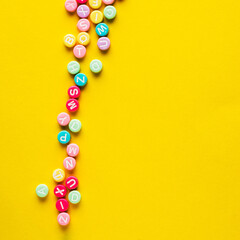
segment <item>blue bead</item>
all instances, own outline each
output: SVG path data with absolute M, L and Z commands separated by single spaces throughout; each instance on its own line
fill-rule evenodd
M 104 23 L 100 23 L 96 26 L 96 30 L 95 28 L 97 35 L 102 37 L 107 35 L 109 31 L 109 27 Z
M 69 132 L 64 130 L 64 131 L 59 132 L 58 137 L 58 141 L 63 144 L 65 144 L 69 143 L 69 142 L 71 138 L 71 136 Z
M 75 75 L 74 80 L 76 85 L 80 87 L 81 87 L 85 86 L 88 80 L 87 76 L 86 75 L 82 73 L 77 73 L 79 74 Z

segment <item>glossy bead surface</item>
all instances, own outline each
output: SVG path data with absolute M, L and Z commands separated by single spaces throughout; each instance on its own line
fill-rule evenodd
M 73 204 L 78 204 L 79 203 L 81 199 L 81 195 L 79 191 L 75 190 L 73 191 L 71 191 L 68 195 L 68 200 Z
M 86 75 L 82 73 L 78 73 L 76 76 L 75 74 L 74 81 L 77 86 L 82 87 L 86 85 L 88 80 L 87 76 Z
M 67 211 L 69 206 L 69 202 L 65 199 L 58 199 L 56 203 L 56 207 L 59 212 L 63 212 Z
M 56 169 L 55 171 L 54 169 L 53 175 L 53 179 L 57 182 L 62 182 L 65 178 L 65 172 L 61 169 Z
M 59 114 L 57 118 L 57 120 L 59 124 L 59 125 L 63 126 L 67 126 L 68 125 L 70 121 L 70 117 L 69 114 L 68 114 L 64 112 L 63 112 Z
M 104 9 L 104 14 L 105 18 L 111 20 L 115 18 L 117 13 L 116 8 L 113 6 L 106 6 Z
M 78 34 L 77 39 L 78 43 L 84 46 L 87 46 L 90 42 L 90 35 L 86 32 L 82 32 Z
M 87 32 L 90 28 L 90 23 L 88 19 L 80 19 L 77 24 L 77 26 L 79 30 L 79 31 L 83 32 Z
M 70 171 L 74 169 L 76 165 L 76 160 L 72 157 L 68 157 L 66 158 L 65 158 L 63 162 L 64 168 Z
M 79 59 L 84 58 L 86 54 L 86 50 L 85 46 L 81 45 L 76 45 L 73 50 L 73 53 L 75 57 Z
M 69 48 L 73 47 L 76 43 L 76 39 L 75 36 L 71 34 L 66 34 L 68 35 L 64 36 L 64 42 L 65 46 L 69 47 Z
M 97 34 L 98 34 L 98 36 L 102 37 L 107 35 L 109 31 L 109 26 L 108 28 L 107 24 L 103 23 L 99 23 L 96 27 L 95 29 Z
M 72 176 L 71 176 L 67 178 L 65 183 L 67 188 L 70 190 L 76 189 L 78 186 L 78 179 L 76 177 Z
M 99 37 L 97 44 L 99 49 L 103 51 L 105 51 L 109 49 L 110 47 L 110 43 L 111 45 L 109 38 L 105 37 L 101 37 L 100 39 Z
M 71 86 L 68 90 L 68 94 L 70 98 L 78 98 L 79 97 L 81 92 L 79 87 L 75 86 Z M 67 125 L 69 123 L 68 121 Z
M 57 185 L 54 189 L 54 193 L 56 197 L 61 198 L 65 196 L 66 194 L 66 187 L 63 185 Z
M 82 126 L 81 122 L 77 119 L 74 119 L 70 121 L 69 126 L 70 131 L 75 133 L 80 131 Z
M 109 4 L 113 4 L 114 2 L 114 0 L 102 0 L 104 4 L 109 5 Z
M 74 143 L 70 144 L 67 146 L 67 152 L 68 156 L 72 157 L 76 157 L 79 153 L 79 148 L 77 144 L 72 144 Z
M 58 223 L 63 226 L 67 226 L 69 224 L 70 220 L 70 215 L 68 213 L 62 212 L 64 213 L 60 213 L 57 218 Z
M 102 4 L 102 0 L 89 0 L 89 4 L 92 9 L 96 9 L 100 8 Z
M 75 99 L 69 99 L 66 104 L 66 109 L 67 107 L 68 111 L 73 112 L 77 111 L 79 107 L 79 102 Z
M 36 193 L 38 197 L 43 198 L 47 196 L 49 191 L 48 187 L 46 186 L 48 185 L 43 184 L 39 184 L 36 188 Z
M 90 64 L 90 68 L 93 73 L 98 73 L 102 71 L 102 66 L 103 68 L 102 63 L 100 60 L 94 59 L 96 60 L 92 60 Z
M 75 12 L 77 8 L 77 4 L 76 0 L 66 0 L 65 5 L 65 9 L 69 12 Z
M 103 13 L 100 11 L 97 10 L 93 11 L 90 15 L 90 20 L 95 24 L 97 24 L 103 21 Z
M 80 18 L 87 18 L 89 16 L 90 12 L 90 10 L 88 6 L 84 4 L 85 5 L 80 5 L 77 9 L 77 13 Z
M 58 140 L 61 144 L 65 144 L 69 143 L 69 142 L 71 138 L 71 136 L 69 132 L 65 130 L 61 131 L 60 131 L 57 138 L 58 138 Z
M 69 73 L 72 74 L 77 74 L 80 70 L 80 64 L 76 61 L 72 61 L 68 63 L 67 68 Z

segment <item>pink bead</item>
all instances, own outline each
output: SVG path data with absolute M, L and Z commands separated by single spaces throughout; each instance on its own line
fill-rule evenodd
M 80 88 L 76 86 L 71 86 L 68 90 L 68 94 L 70 97 L 71 98 L 78 98 L 80 95 Z
M 74 144 L 72 143 L 68 145 L 67 148 L 67 152 L 68 156 L 75 157 L 79 154 L 79 148 L 77 144 Z
M 85 57 L 86 53 L 86 47 L 82 45 L 76 45 L 73 49 L 73 53 L 76 58 L 81 59 L 81 58 Z
M 64 159 L 63 164 L 65 168 L 66 169 L 70 171 L 74 169 L 76 165 L 76 160 L 75 159 L 71 157 L 68 157 Z
M 61 198 L 65 196 L 66 194 L 66 187 L 63 185 L 57 185 L 54 189 L 54 193 L 56 197 Z
M 87 2 L 89 0 L 78 0 L 76 1 L 80 4 L 83 4 Z
M 109 38 L 105 37 L 101 37 L 100 39 L 99 37 L 97 44 L 100 50 L 106 51 L 107 50 L 110 48 L 110 42 Z
M 69 12 L 75 12 L 76 10 L 78 5 L 77 4 L 76 0 L 66 0 L 65 5 L 66 10 Z
M 65 226 L 69 224 L 70 220 L 70 215 L 67 213 L 60 213 L 57 218 L 58 223 L 63 226 Z
M 77 26 L 79 30 L 79 31 L 86 32 L 88 31 L 90 27 L 90 23 L 88 19 L 80 19 L 77 24 Z
M 90 12 L 90 10 L 88 6 L 86 5 L 80 5 L 77 9 L 77 13 L 80 18 L 87 18 L 89 16 Z
M 109 4 L 113 4 L 114 2 L 114 0 L 102 0 L 104 4 L 109 5 Z
M 56 207 L 59 212 L 63 212 L 68 210 L 69 204 L 67 200 L 65 199 L 58 199 L 56 203 Z
M 70 117 L 69 114 L 68 114 L 64 112 L 63 112 L 59 114 L 57 118 L 57 120 L 59 124 L 59 125 L 63 126 L 67 126 L 70 121 Z
M 76 189 L 78 186 L 78 179 L 76 177 L 72 176 L 71 176 L 67 178 L 65 183 L 67 188 L 70 190 Z
M 71 112 L 74 112 L 78 110 L 79 106 L 79 102 L 75 99 L 69 99 L 66 104 L 67 109 Z

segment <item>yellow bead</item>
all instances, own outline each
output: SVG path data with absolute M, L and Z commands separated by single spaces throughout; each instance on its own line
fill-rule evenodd
M 90 35 L 86 32 L 82 32 L 78 34 L 77 39 L 78 43 L 82 45 L 87 46 L 89 44 L 90 40 Z
M 65 176 L 65 172 L 61 169 L 56 169 L 55 171 L 54 169 L 53 175 L 53 179 L 57 182 L 62 182 L 64 180 Z
M 92 12 L 90 16 L 91 21 L 95 24 L 97 24 L 103 21 L 103 13 L 97 10 L 96 10 Z
M 65 46 L 69 47 L 73 47 L 76 43 L 76 39 L 74 35 L 70 34 L 67 34 L 64 38 L 64 42 Z
M 92 9 L 99 9 L 100 8 L 102 4 L 102 0 L 89 0 L 89 4 Z

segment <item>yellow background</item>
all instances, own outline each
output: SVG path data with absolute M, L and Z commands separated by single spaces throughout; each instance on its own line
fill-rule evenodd
M 0 83 L 1 127 L 0 238 L 10 240 L 16 239 L 31 240 L 45 239 L 58 240 L 160 240 L 234 240 L 240 237 L 240 49 L 240 2 L 235 0 L 166 0 L 142 1 L 130 0 L 118 1 L 115 5 L 118 12 L 117 18 L 110 25 L 111 50 L 103 55 L 96 47 L 97 37 L 92 26 L 91 32 L 91 44 L 87 50 L 87 56 L 81 63 L 82 72 L 88 75 L 89 81 L 80 98 L 80 109 L 74 117 L 79 118 L 83 123 L 82 133 L 72 136 L 72 142 L 79 144 L 81 153 L 77 160 L 75 175 L 79 178 L 82 200 L 79 206 L 70 208 L 71 223 L 66 230 L 58 226 L 53 189 L 52 171 L 62 166 L 62 162 L 66 155 L 65 147 L 59 145 L 56 134 L 61 130 L 56 121 L 57 114 L 65 110 L 65 104 L 68 98 L 67 90 L 73 83 L 73 79 L 66 70 L 67 63 L 74 58 L 71 51 L 67 51 L 62 40 L 64 35 L 70 33 L 77 34 L 77 16 L 65 13 L 64 1 L 20 1 L 1 1 L 0 28 L 0 38 L 1 78 Z M 89 71 L 89 62 L 98 57 L 104 64 L 103 72 L 97 78 Z M 35 194 L 35 187 L 41 183 L 47 184 L 51 192 L 45 201 L 40 201 Z

